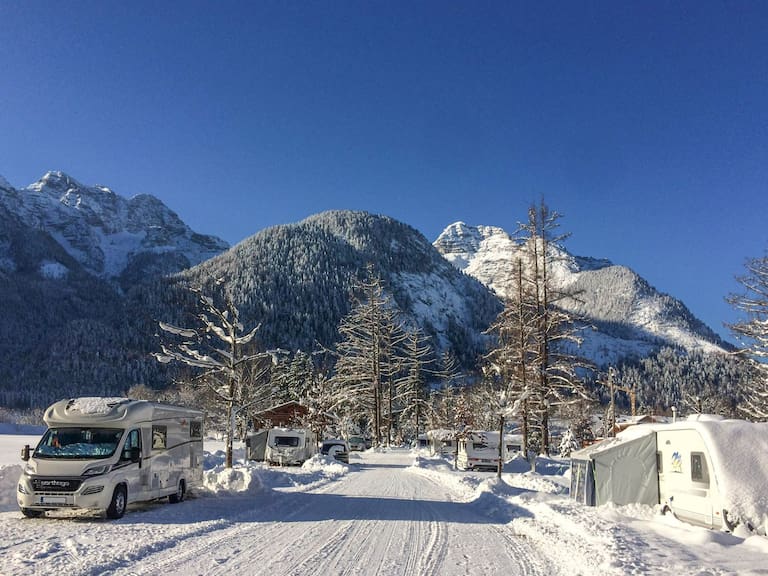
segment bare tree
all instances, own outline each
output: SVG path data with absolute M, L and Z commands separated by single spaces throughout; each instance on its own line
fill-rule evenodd
M 746 264 L 747 273 L 737 278 L 743 289 L 742 293 L 729 295 L 727 301 L 735 308 L 745 315 L 744 319 L 728 326 L 742 345 L 742 353 L 753 358 L 753 375 L 750 389 L 743 391 L 743 399 L 738 408 L 748 418 L 759 420 L 768 420 L 768 369 L 764 361 L 768 356 L 768 255 L 758 258 L 750 258 Z
M 541 451 L 548 454 L 550 445 L 549 422 L 550 407 L 590 398 L 578 373 L 579 368 L 587 368 L 589 364 L 573 352 L 581 344 L 580 329 L 577 318 L 557 304 L 567 298 L 577 298 L 576 294 L 557 286 L 552 276 L 552 265 L 558 254 L 558 244 L 565 240 L 569 235 L 556 233 L 561 215 L 549 209 L 542 199 L 538 206 L 532 205 L 529 209 L 527 222 L 521 225 L 526 257 L 524 264 L 524 281 L 527 285 L 522 294 L 533 310 L 528 316 L 533 329 L 532 339 L 535 351 L 528 364 L 532 369 L 533 380 L 529 386 L 528 400 L 530 409 L 538 414 L 538 420 L 534 422 Z
M 197 298 L 199 312 L 196 316 L 199 326 L 192 328 L 179 327 L 159 321 L 160 328 L 176 342 L 161 343 L 161 352 L 153 354 L 159 362 L 164 363 L 175 361 L 200 370 L 189 382 L 193 387 L 206 389 L 225 410 L 227 430 L 226 457 L 226 467 L 231 467 L 236 415 L 254 401 L 247 393 L 244 384 L 249 380 L 245 378 L 246 367 L 254 368 L 254 363 L 262 363 L 265 358 L 272 358 L 270 353 L 245 353 L 246 346 L 255 338 L 259 326 L 244 334 L 237 307 L 227 294 L 224 308 L 217 307 L 212 298 L 203 294 L 200 289 L 191 289 Z

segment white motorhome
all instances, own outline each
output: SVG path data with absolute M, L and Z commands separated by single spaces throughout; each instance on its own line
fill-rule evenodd
M 308 429 L 274 428 L 268 431 L 265 452 L 265 461 L 272 465 L 300 465 L 317 453 L 317 440 L 315 434 Z
M 499 433 L 488 431 L 470 431 L 464 433 L 459 437 L 458 441 L 456 457 L 456 467 L 463 470 L 485 470 L 494 471 L 498 470 L 499 460 Z
M 33 451 L 27 445 L 21 454 L 26 463 L 18 484 L 17 501 L 23 515 L 35 518 L 50 510 L 77 508 L 98 510 L 110 518 L 121 518 L 129 503 L 168 497 L 170 503 L 180 502 L 188 490 L 203 483 L 203 411 L 140 400 L 92 397 L 62 400 L 49 407 L 43 416 L 48 428 Z
M 670 511 L 677 517 L 687 522 L 717 529 L 733 529 L 739 521 L 763 534 L 768 524 L 768 455 L 768 423 L 756 423 L 699 415 L 687 420 L 669 424 L 643 424 L 632 427 L 612 438 L 571 454 L 571 497 L 590 505 L 639 503 L 660 506 L 662 511 Z

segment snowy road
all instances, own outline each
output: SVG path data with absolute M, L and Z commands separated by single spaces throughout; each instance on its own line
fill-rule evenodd
M 479 513 L 443 484 L 409 469 L 414 457 L 408 452 L 393 451 L 384 453 L 367 452 L 358 460 L 357 471 L 310 489 L 288 487 L 255 495 L 193 499 L 174 506 L 157 504 L 131 510 L 121 521 L 111 522 L 92 517 L 35 519 L 3 518 L 0 573 L 104 575 L 197 574 L 203 575 L 230 574 L 308 575 L 355 574 L 375 575 L 551 574 L 556 571 L 525 537 L 516 536 L 506 522 Z M 23 521 L 24 531 L 9 525 Z

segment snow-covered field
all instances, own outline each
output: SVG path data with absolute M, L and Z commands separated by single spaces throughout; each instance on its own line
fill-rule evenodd
M 587 508 L 567 497 L 568 471 L 560 461 L 540 460 L 535 473 L 521 460 L 510 462 L 500 482 L 494 474 L 455 472 L 444 459 L 399 449 L 353 453 L 349 466 L 317 457 L 300 468 L 277 469 L 239 461 L 232 470 L 223 469 L 222 443 L 206 440 L 206 485 L 181 504 L 153 503 L 130 506 L 125 518 L 111 522 L 92 514 L 68 512 L 51 513 L 44 519 L 25 519 L 15 506 L 16 481 L 21 470 L 20 449 L 26 443 L 34 444 L 37 436 L 13 434 L 0 427 L 0 575 L 10 575 L 267 574 L 360 574 L 401 575 L 518 574 L 617 575 L 621 574 L 748 575 L 768 574 L 768 539 L 739 532 L 732 534 L 688 526 L 645 506 Z

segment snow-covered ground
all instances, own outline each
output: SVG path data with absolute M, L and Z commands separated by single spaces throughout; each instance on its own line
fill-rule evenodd
M 279 469 L 240 462 L 231 470 L 223 469 L 222 443 L 206 440 L 206 485 L 177 506 L 161 502 L 130 506 L 125 518 L 112 522 L 88 513 L 58 512 L 41 519 L 27 519 L 16 509 L 15 488 L 21 465 L 18 454 L 25 443 L 35 444 L 36 435 L 11 434 L 0 426 L 0 575 L 22 575 L 257 574 L 281 575 L 332 574 L 390 575 L 413 574 L 542 574 L 585 575 L 654 574 L 715 576 L 768 574 L 768 538 L 741 533 L 730 534 L 686 525 L 645 506 L 587 508 L 567 498 L 568 472 L 562 462 L 540 459 L 535 473 L 521 459 L 510 462 L 500 482 L 494 474 L 455 472 L 447 460 L 398 449 L 352 453 L 349 466 L 317 457 L 300 468 Z

